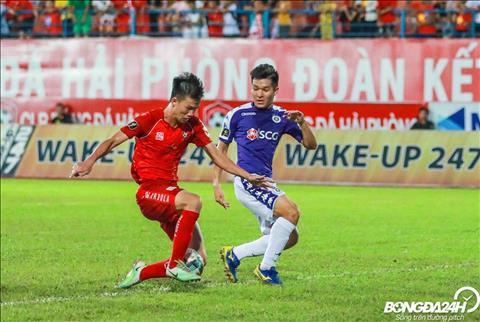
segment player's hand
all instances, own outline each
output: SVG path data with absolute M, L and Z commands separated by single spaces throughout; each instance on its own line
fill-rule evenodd
M 214 188 L 215 201 L 219 204 L 226 209 L 228 209 L 230 206 L 229 202 L 226 201 L 224 194 L 221 188 L 217 186 L 217 187 Z
M 81 177 L 85 176 L 89 174 L 92 168 L 93 167 L 86 162 L 81 162 L 83 161 L 79 162 L 78 162 L 73 165 L 71 175 L 70 173 L 70 178 Z
M 248 178 L 246 178 L 249 182 L 256 186 L 264 187 L 265 188 L 269 188 L 273 187 L 272 183 L 274 182 L 271 179 L 264 176 L 262 176 L 254 174 L 250 174 Z
M 291 110 L 293 111 L 287 111 L 284 115 L 286 118 L 301 125 L 305 122 L 304 115 L 301 111 L 295 110 Z

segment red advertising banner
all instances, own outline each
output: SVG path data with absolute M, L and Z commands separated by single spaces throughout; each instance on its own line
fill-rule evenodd
M 76 123 L 82 124 L 105 125 L 125 125 L 137 115 L 150 109 L 168 106 L 168 100 L 126 100 L 104 99 L 49 99 L 1 98 L 2 119 L 5 123 L 15 120 L 18 124 L 31 125 L 41 125 L 48 124 L 55 115 L 55 104 L 61 102 L 67 105 Z M 289 110 L 301 110 L 305 115 L 308 122 L 316 129 L 344 129 L 397 130 L 410 129 L 422 104 L 369 103 L 320 103 L 305 102 L 299 103 L 281 102 L 275 104 Z M 245 103 L 238 101 L 214 101 L 204 100 L 197 114 L 208 127 L 220 127 L 224 117 L 228 111 Z
M 286 41 L 280 40 L 219 39 L 138 39 L 121 38 L 109 39 L 1 40 L 1 97 L 43 98 L 48 97 L 106 99 L 168 99 L 171 91 L 171 79 L 181 71 L 193 71 L 205 82 L 206 100 L 248 100 L 250 87 L 249 71 L 259 63 L 268 62 L 276 66 L 280 74 L 280 88 L 277 101 L 312 102 L 431 102 L 469 102 L 480 101 L 480 49 L 478 39 L 401 39 L 337 40 L 333 41 L 305 40 Z

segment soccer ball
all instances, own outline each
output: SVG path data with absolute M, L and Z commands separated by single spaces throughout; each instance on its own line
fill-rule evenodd
M 203 259 L 198 252 L 193 249 L 188 248 L 187 252 L 185 258 L 186 258 L 185 265 L 197 274 L 200 275 L 202 274 L 204 268 L 204 264 Z

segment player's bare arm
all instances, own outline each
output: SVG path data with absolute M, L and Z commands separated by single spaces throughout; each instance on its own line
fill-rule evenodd
M 221 187 L 221 181 L 222 169 L 219 167 L 215 165 L 214 167 L 213 184 L 214 190 L 214 194 L 216 202 L 226 209 L 227 209 L 231 206 L 230 205 L 228 201 L 226 201 L 223 191 Z M 220 152 L 226 156 L 227 156 L 228 148 L 229 148 L 229 144 L 219 141 L 217 147 Z
M 259 175 L 251 174 L 239 167 L 230 159 L 225 154 L 221 153 L 213 143 L 210 143 L 203 147 L 207 153 L 212 160 L 217 166 L 230 173 L 237 176 L 243 177 L 251 183 L 255 185 L 266 187 L 270 187 L 269 179 Z
M 301 129 L 303 136 L 302 144 L 306 149 L 310 149 L 311 150 L 316 149 L 317 145 L 316 139 L 312 130 L 308 123 L 306 122 L 304 118 L 304 114 L 300 111 L 294 110 L 290 111 L 286 111 L 286 117 L 292 121 L 298 123 Z
M 128 138 L 127 135 L 120 131 L 118 131 L 111 137 L 103 141 L 88 158 L 84 161 L 79 162 L 74 164 L 70 177 L 70 178 L 77 177 L 82 177 L 87 175 L 91 172 L 92 168 L 96 161 L 109 153 L 117 146 L 129 139 Z

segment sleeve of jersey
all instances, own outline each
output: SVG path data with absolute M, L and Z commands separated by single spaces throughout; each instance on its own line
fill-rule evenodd
M 299 142 L 300 142 L 300 144 L 303 139 L 303 134 L 301 129 L 298 123 L 288 120 L 287 121 L 287 125 L 285 131 L 285 132 L 294 138 Z
M 194 131 L 194 135 L 191 142 L 195 144 L 196 146 L 201 147 L 205 146 L 210 143 L 212 142 L 210 138 L 209 132 L 202 122 L 199 119 L 198 122 L 194 125 L 193 129 Z
M 147 131 L 149 127 L 152 122 L 152 116 L 150 112 L 146 112 L 138 116 L 132 121 L 126 125 L 121 128 L 120 130 L 130 138 L 135 137 L 133 136 L 140 137 L 144 136 L 148 133 Z
M 235 129 L 236 129 L 235 124 L 233 120 L 233 111 L 230 111 L 225 117 L 223 123 L 222 129 L 220 133 L 219 139 L 225 143 L 231 143 L 234 137 Z

